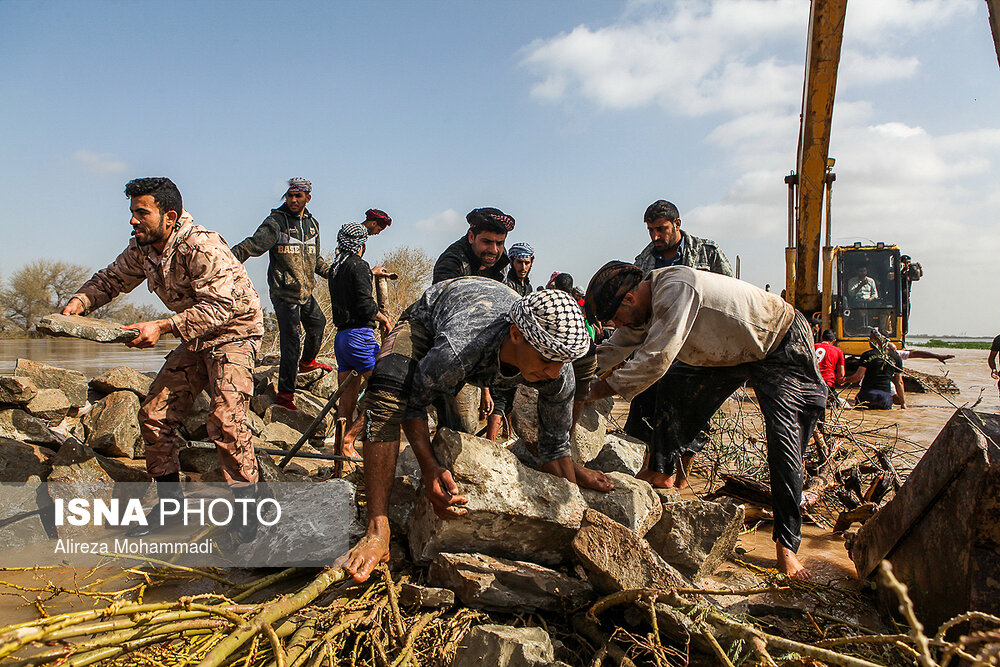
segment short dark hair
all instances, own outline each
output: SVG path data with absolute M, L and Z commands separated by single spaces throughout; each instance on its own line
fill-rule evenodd
M 182 198 L 178 188 L 169 178 L 163 177 L 135 178 L 126 184 L 124 192 L 126 197 L 132 198 L 151 194 L 159 209 L 161 214 L 171 211 L 175 211 L 179 219 L 182 215 L 183 207 Z
M 676 206 L 671 202 L 664 200 L 658 200 L 648 206 L 644 214 L 644 222 L 648 224 L 661 218 L 665 218 L 669 221 L 677 221 L 680 217 L 679 212 Z
M 572 293 L 574 286 L 574 282 L 572 276 L 567 273 L 559 273 L 552 281 L 553 288 L 569 293 Z
M 827 329 L 822 332 L 821 337 L 823 341 L 831 342 L 835 342 L 837 339 L 836 333 L 831 329 Z

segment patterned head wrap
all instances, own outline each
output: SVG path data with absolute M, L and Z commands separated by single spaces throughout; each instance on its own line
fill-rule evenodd
M 590 348 L 591 340 L 586 328 L 586 324 L 578 304 L 571 296 L 564 292 L 556 290 L 543 290 L 534 292 L 515 302 L 511 307 L 509 315 L 528 343 L 546 359 L 567 363 L 571 362 L 585 355 Z
M 512 244 L 508 250 L 508 257 L 512 260 L 518 259 L 516 260 L 530 259 L 534 258 L 535 253 L 533 247 L 529 244 L 525 242 Z
M 289 179 L 286 194 L 296 192 L 302 192 L 308 194 L 310 194 L 312 190 L 312 185 L 310 181 L 300 177 L 298 177 Z
M 359 253 L 366 243 L 368 236 L 367 230 L 361 223 L 347 223 L 342 226 L 338 232 L 337 237 L 337 250 L 329 271 L 328 275 L 332 276 L 336 274 L 342 264 L 350 255 Z
M 390 216 L 383 211 L 376 209 L 370 209 L 366 211 L 366 221 L 374 221 L 384 228 L 390 226 L 392 222 Z
M 475 233 L 482 231 L 487 231 L 495 233 L 504 234 L 511 232 L 514 228 L 515 224 L 514 218 L 495 208 L 480 208 L 470 211 L 467 215 L 467 220 L 471 230 Z
M 612 261 L 605 264 L 593 277 L 588 286 L 585 297 L 585 305 L 588 322 L 606 321 L 612 318 L 626 296 L 643 278 L 643 270 L 630 263 L 619 261 Z

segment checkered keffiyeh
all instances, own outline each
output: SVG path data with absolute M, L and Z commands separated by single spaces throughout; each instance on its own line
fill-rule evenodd
M 521 260 L 534 258 L 535 252 L 532 246 L 525 242 L 512 244 L 508 250 L 508 257 L 512 260 Z
M 331 275 L 335 275 L 340 266 L 350 255 L 358 253 L 365 245 L 367 241 L 368 235 L 367 229 L 361 223 L 347 223 L 340 228 L 337 237 L 337 250 L 331 266 L 329 270 Z
M 304 178 L 297 177 L 289 179 L 286 193 L 301 192 L 308 194 L 310 194 L 312 189 L 312 185 L 310 181 Z
M 586 328 L 584 317 L 578 304 L 569 294 L 558 290 L 542 290 L 530 294 L 512 304 L 509 314 L 512 320 L 529 344 L 545 358 L 554 361 L 569 363 L 585 355 L 590 348 L 591 340 Z

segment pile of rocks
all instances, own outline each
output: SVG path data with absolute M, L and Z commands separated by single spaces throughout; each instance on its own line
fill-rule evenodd
M 712 575 L 736 545 L 744 514 L 742 506 L 695 500 L 678 501 L 677 494 L 655 491 L 649 484 L 617 469 L 624 462 L 642 461 L 642 443 L 617 435 L 604 434 L 604 446 L 589 463 L 597 470 L 606 461 L 616 488 L 607 494 L 581 488 L 561 478 L 546 474 L 522 463 L 510 448 L 472 436 L 442 428 L 435 437 L 434 450 L 441 464 L 450 469 L 461 494 L 467 498 L 467 513 L 457 520 L 438 519 L 420 487 L 418 466 L 405 449 L 398 463 L 390 514 L 395 532 L 405 534 L 413 563 L 428 566 L 425 586 L 408 585 L 407 599 L 429 607 L 452 605 L 455 598 L 465 606 L 499 612 L 545 611 L 567 614 L 594 600 L 596 596 L 634 588 L 687 588 Z M 541 629 L 482 626 L 468 635 L 455 664 L 471 664 L 474 659 L 500 665 L 553 665 L 551 638 Z M 687 618 L 664 606 L 664 632 L 681 639 L 689 628 Z M 591 415 L 600 430 L 605 422 Z

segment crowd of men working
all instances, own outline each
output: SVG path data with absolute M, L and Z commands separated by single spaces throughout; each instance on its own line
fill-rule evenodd
M 614 488 L 609 476 L 583 467 L 570 456 L 570 432 L 585 403 L 616 395 L 631 402 L 625 431 L 649 444 L 647 460 L 638 477 L 658 487 L 684 486 L 692 458 L 704 445 L 709 420 L 731 394 L 746 383 L 753 389 L 764 419 L 775 520 L 773 533 L 779 570 L 791 576 L 809 576 L 795 555 L 801 542 L 802 453 L 827 405 L 828 387 L 845 380 L 842 365 L 826 345 L 821 361 L 834 360 L 833 382 L 819 372 L 810 322 L 780 297 L 736 278 L 718 245 L 683 231 L 677 207 L 662 199 L 648 206 L 643 218 L 651 241 L 632 262 L 610 261 L 596 272 L 582 295 L 567 274 L 553 274 L 545 288 L 533 290 L 529 278 L 535 252 L 527 242 L 505 247 L 516 220 L 496 207 L 477 208 L 467 214 L 468 232 L 443 251 L 433 267 L 433 285 L 392 324 L 377 302 L 373 276 L 388 273 L 364 260 L 368 240 L 393 222 L 384 211 L 369 208 L 363 222 L 341 225 L 332 261 L 321 255 L 319 225 L 308 210 L 313 185 L 303 178 L 290 179 L 283 203 L 249 237 L 231 248 L 220 235 L 196 224 L 184 209 L 179 189 L 167 178 L 142 178 L 127 183 L 133 239 L 115 261 L 88 280 L 64 307 L 63 315 L 85 314 L 146 282 L 174 314 L 171 318 L 126 325 L 140 333 L 131 346 L 151 347 L 168 331 L 182 340 L 166 359 L 139 413 L 149 472 L 156 478 L 160 499 L 180 495 L 177 428 L 203 388 L 211 398 L 208 433 L 216 445 L 224 476 L 236 496 L 255 494 L 258 474 L 247 417 L 253 386 L 252 373 L 264 330 L 260 300 L 242 262 L 269 252 L 268 286 L 278 325 L 281 352 L 276 403 L 294 411 L 296 373 L 331 367 L 317 360 L 326 320 L 314 296 L 317 274 L 328 282 L 335 328 L 334 351 L 342 384 L 354 371 L 368 380 L 362 413 L 356 421 L 357 383 L 343 392 L 337 414 L 351 423 L 341 454 L 356 455 L 356 437 L 362 444 L 369 521 L 366 534 L 347 555 L 345 567 L 361 582 L 389 555 L 388 503 L 403 431 L 420 465 L 424 488 L 439 517 L 461 517 L 465 501 L 451 475 L 434 457 L 427 412 L 433 405 L 439 425 L 474 433 L 478 425 L 456 404 L 461 392 L 480 387 L 488 437 L 495 439 L 519 384 L 538 389 L 538 447 L 542 470 L 601 492 Z M 254 538 L 256 523 L 237 531 L 241 541 Z M 858 379 L 875 377 L 872 365 L 863 365 Z M 159 529 L 155 520 L 133 534 Z M 904 407 L 902 384 L 897 385 L 898 403 Z M 898 366 L 899 354 L 890 349 L 889 359 Z

